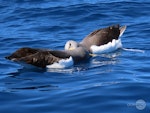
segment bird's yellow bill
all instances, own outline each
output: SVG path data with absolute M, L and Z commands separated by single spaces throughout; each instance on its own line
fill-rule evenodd
M 88 54 L 93 57 L 98 56 L 95 54 Z
M 69 48 L 69 50 L 74 50 L 73 46 L 72 48 Z

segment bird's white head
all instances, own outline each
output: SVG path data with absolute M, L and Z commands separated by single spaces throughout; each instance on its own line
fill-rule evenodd
M 66 42 L 65 46 L 65 50 L 73 50 L 77 48 L 78 46 L 79 48 L 79 45 L 76 41 L 70 40 Z

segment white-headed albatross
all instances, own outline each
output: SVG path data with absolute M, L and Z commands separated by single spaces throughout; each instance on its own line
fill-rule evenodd
M 65 46 L 65 50 L 48 50 L 29 48 L 23 48 L 19 49 L 15 52 L 11 54 L 12 55 L 6 57 L 7 59 L 20 62 L 24 62 L 28 64 L 32 64 L 32 65 L 44 68 L 44 67 L 53 68 L 61 68 L 68 67 L 78 62 L 89 59 L 90 57 L 90 53 L 98 54 L 101 53 L 110 52 L 115 50 L 121 47 L 121 42 L 120 38 L 126 29 L 126 26 L 124 26 L 120 27 L 119 25 L 116 25 L 96 30 L 95 31 L 91 33 L 86 37 L 79 43 L 76 42 L 71 40 L 67 42 Z

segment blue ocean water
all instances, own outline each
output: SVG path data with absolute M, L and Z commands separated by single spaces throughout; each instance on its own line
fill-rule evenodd
M 150 1 L 146 0 L 86 0 L 16 0 L 0 0 L 0 80 L 0 113 L 25 113 L 29 112 L 36 113 L 84 113 L 146 113 L 150 112 L 150 37 Z M 92 58 L 89 62 L 81 64 L 65 69 L 49 69 L 49 70 L 37 68 L 25 67 L 19 64 L 6 60 L 4 57 L 10 54 L 17 49 L 21 47 L 47 48 L 54 49 L 63 49 L 66 41 L 72 39 L 80 42 L 84 37 L 92 31 L 101 28 L 109 26 L 114 24 L 127 25 L 127 29 L 122 37 L 122 41 L 124 50 L 118 50 L 112 53 L 102 55 Z

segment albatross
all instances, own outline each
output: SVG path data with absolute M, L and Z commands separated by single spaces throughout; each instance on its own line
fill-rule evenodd
M 77 62 L 85 60 L 89 58 L 90 58 L 89 52 L 83 47 L 78 43 L 76 41 L 70 40 L 66 42 L 65 46 L 65 50 L 47 50 L 41 49 L 29 48 L 27 47 L 21 48 L 16 51 L 9 56 L 5 57 L 7 59 L 18 62 L 25 62 L 25 63 L 33 65 L 39 67 L 46 68 L 44 67 L 51 68 L 63 68 L 68 67 L 74 64 L 75 63 L 79 63 Z
M 77 41 L 70 40 L 66 42 L 65 46 L 65 50 L 49 50 L 30 48 L 26 47 L 18 49 L 18 50 L 13 53 L 9 56 L 5 57 L 7 59 L 18 62 L 23 62 L 39 67 L 46 68 L 44 67 L 51 68 L 63 68 L 71 66 L 75 63 L 76 63 L 80 62 L 84 60 L 88 60 L 92 55 L 92 54 L 96 54 L 113 51 L 121 47 L 122 46 L 120 38 L 126 29 L 126 26 L 119 27 L 121 26 L 117 25 L 114 25 L 106 28 L 99 29 L 94 31 L 87 36 L 79 43 L 75 42 Z

